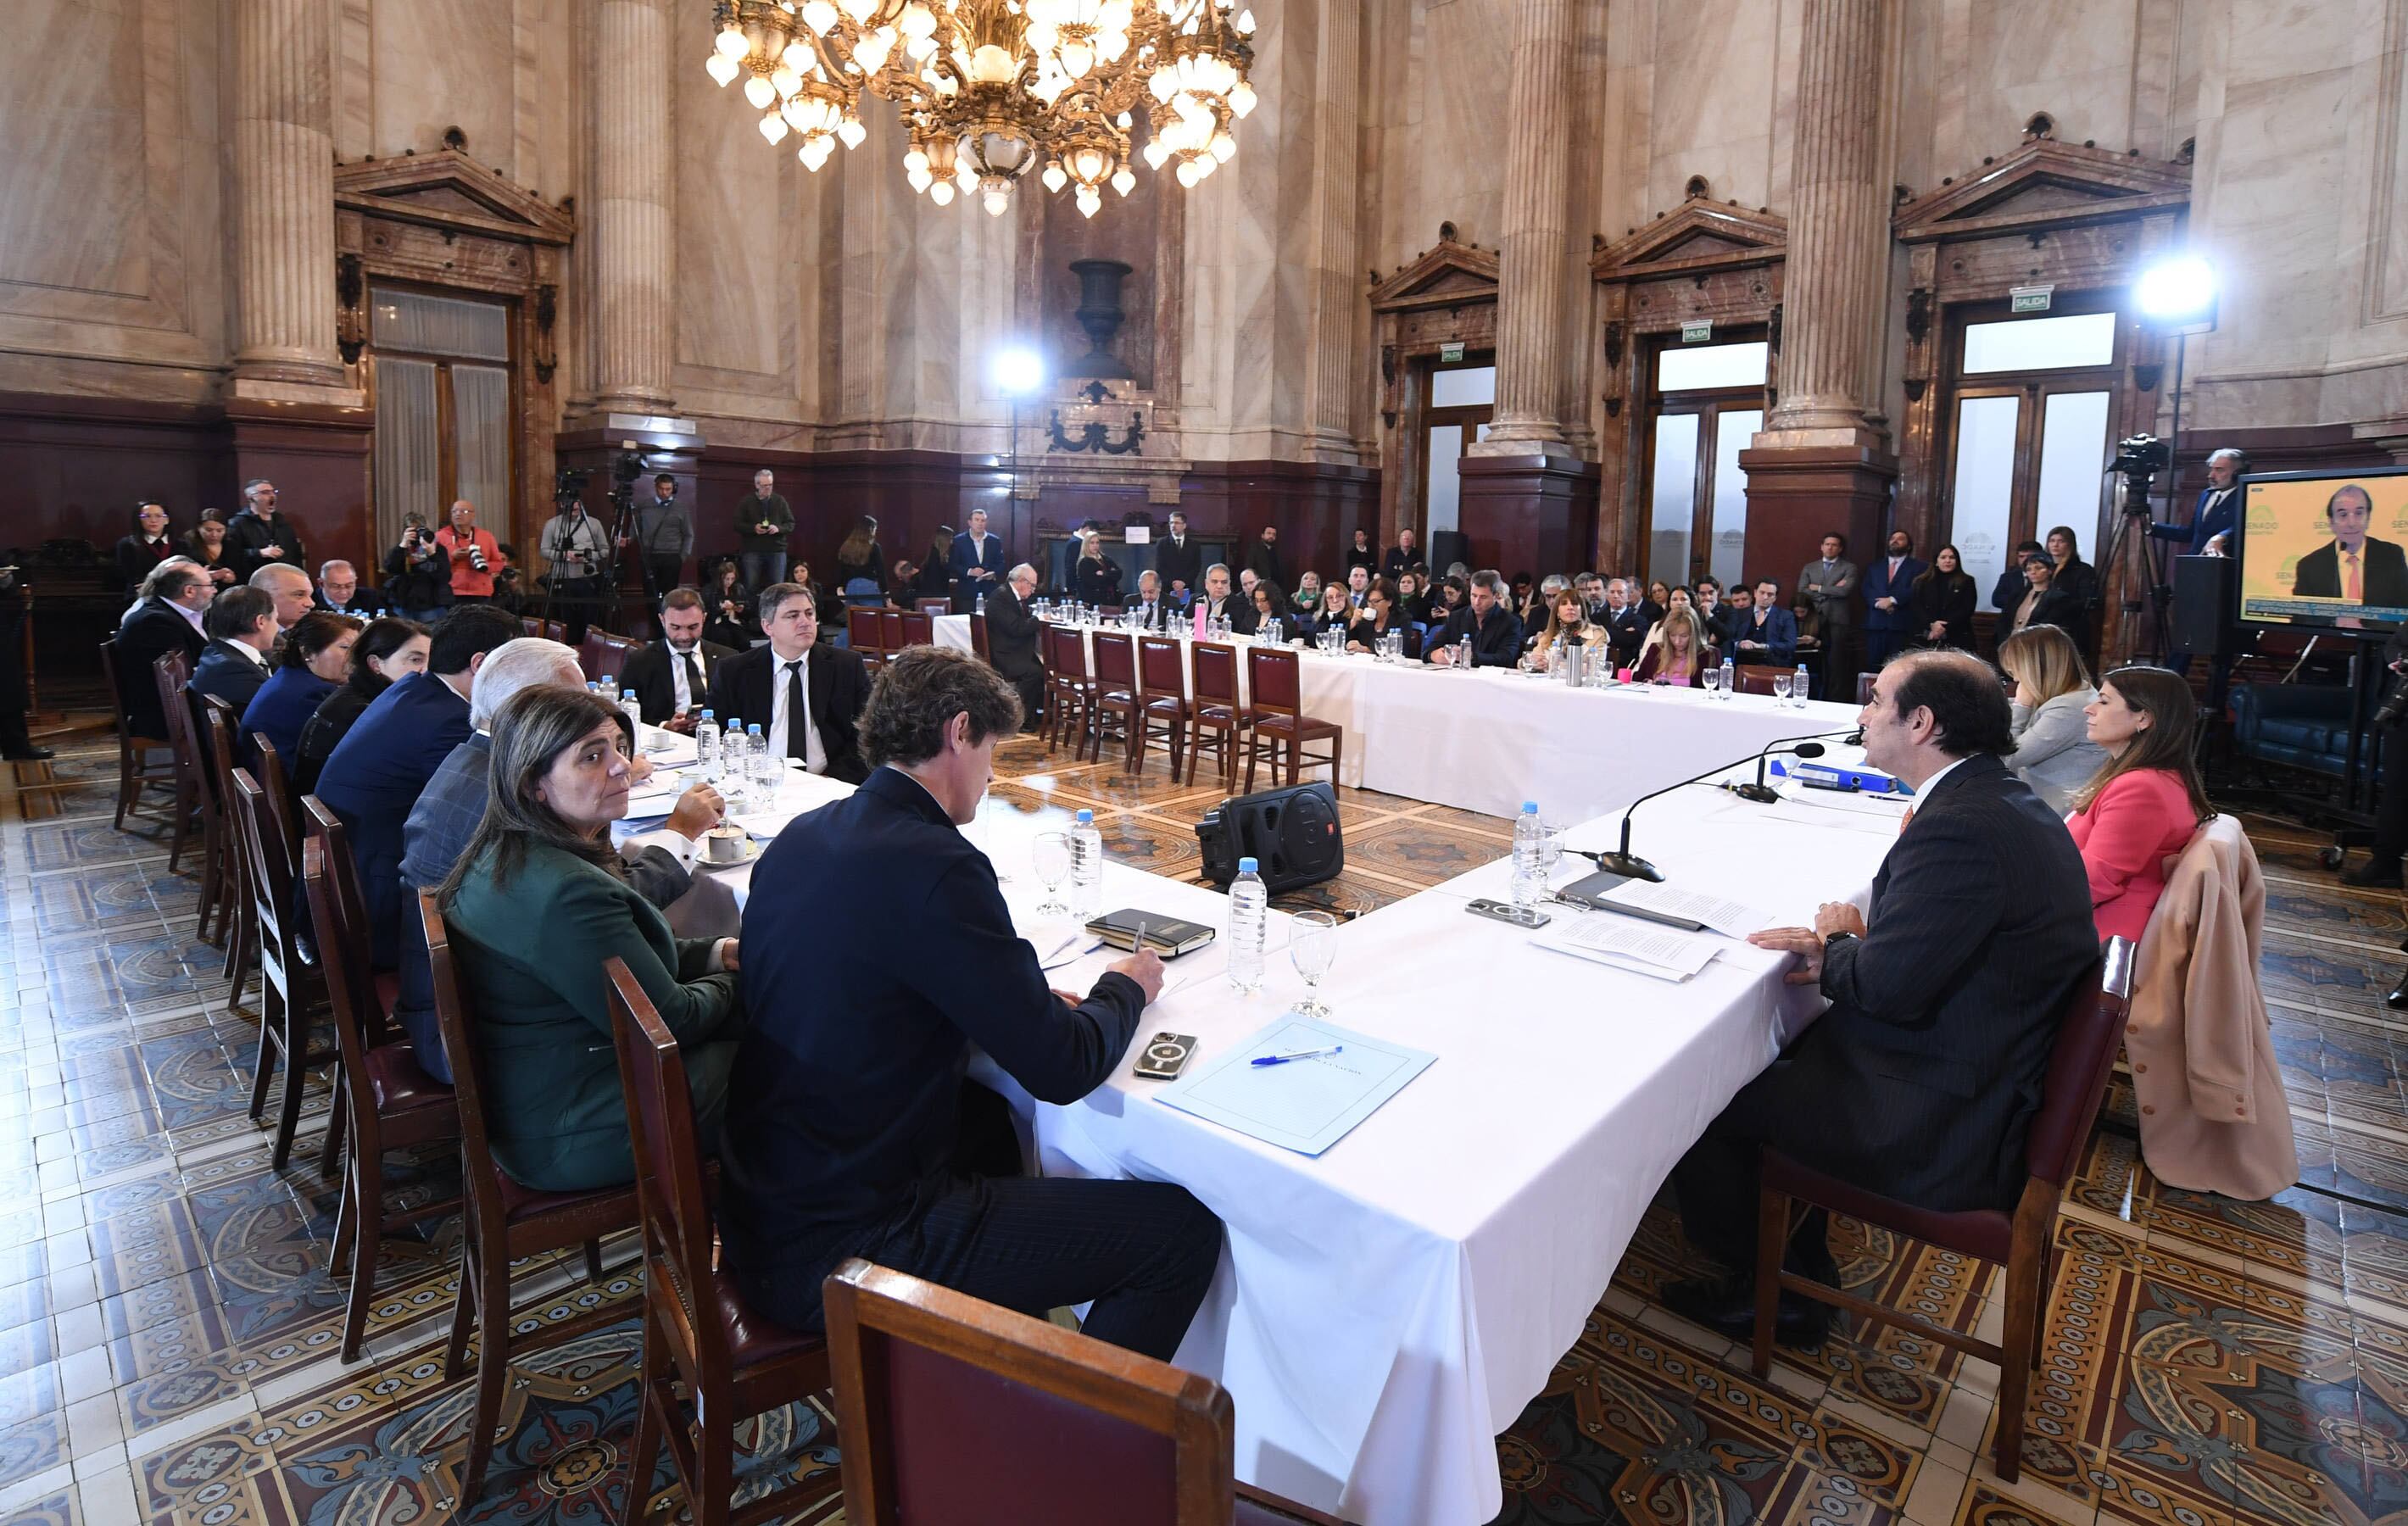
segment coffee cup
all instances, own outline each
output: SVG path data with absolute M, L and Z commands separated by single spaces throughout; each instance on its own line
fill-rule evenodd
M 746 856 L 750 834 L 742 828 L 731 825 L 723 825 L 707 831 L 701 841 L 701 850 L 706 861 L 716 863 L 732 863 L 739 862 Z

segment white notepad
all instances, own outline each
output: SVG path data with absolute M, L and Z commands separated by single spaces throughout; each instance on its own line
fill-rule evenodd
M 1436 1056 L 1291 1014 L 1276 1020 L 1207 1067 L 1177 1079 L 1155 1095 L 1164 1104 L 1264 1141 L 1313 1157 L 1323 1153 L 1427 1067 Z M 1255 1057 L 1323 1048 L 1341 1045 L 1343 1052 L 1269 1066 L 1253 1065 Z
M 1586 916 L 1564 919 L 1532 937 L 1533 945 L 1676 982 L 1696 975 L 1714 957 L 1717 946 L 1712 940 L 1675 930 L 1612 917 Z

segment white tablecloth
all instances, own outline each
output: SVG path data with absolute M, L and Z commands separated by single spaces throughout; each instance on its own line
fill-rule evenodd
M 1179 1181 L 1221 1217 L 1227 1228 L 1226 1261 L 1177 1361 L 1225 1384 L 1235 1401 L 1239 1476 L 1372 1526 L 1474 1526 L 1502 1507 L 1495 1438 L 1538 1393 L 1609 1282 L 1644 1208 L 1683 1152 L 1820 1000 L 1780 980 L 1786 960 L 1729 940 L 1703 973 L 1678 986 L 1535 948 L 1527 932 L 1467 913 L 1468 900 L 1508 893 L 1502 860 L 1349 923 L 1325 990 L 1337 1023 L 1437 1054 L 1431 1068 L 1319 1159 L 1296 1155 L 1160 1105 L 1126 1069 L 1078 1105 L 1039 1106 L 986 1066 L 1033 1127 L 1047 1173 Z M 1879 824 L 1795 801 L 1764 807 L 1704 786 L 1676 792 L 1642 815 L 1632 844 L 1677 883 L 1713 888 L 1799 923 L 1825 899 L 1862 900 L 1893 834 Z M 1250 999 L 1227 987 L 1221 942 L 1177 962 L 1141 1029 L 1197 1034 L 1199 1064 L 1274 1019 L 1302 993 L 1275 917 L 1268 982 Z M 968 832 L 996 863 L 1016 919 L 1040 950 L 1055 948 L 1069 923 L 1036 923 L 1030 819 L 996 802 Z M 1219 892 L 1108 863 L 1101 898 L 1225 927 L 1226 901 Z M 797 776 L 781 787 L 781 813 L 841 797 L 846 785 Z M 1048 973 L 1054 985 L 1083 991 L 1115 954 L 1104 950 Z M 1612 848 L 1615 822 L 1599 820 L 1572 831 L 1571 847 Z M 1573 879 L 1585 863 L 1567 854 L 1555 882 Z M 1673 699 L 1658 717 L 1688 713 Z

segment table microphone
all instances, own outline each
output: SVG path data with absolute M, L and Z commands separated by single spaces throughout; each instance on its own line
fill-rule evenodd
M 1632 878 L 1662 883 L 1666 877 L 1648 861 L 1629 853 L 1631 820 L 1639 805 L 1739 766 L 1749 760 L 1744 758 L 1706 769 L 1696 776 L 1642 795 L 1625 809 L 1618 851 L 1588 854 L 1602 871 Z M 1740 786 L 1734 791 L 1750 799 L 1764 798 L 1748 792 L 1751 789 L 1761 790 L 1765 795 L 1777 800 L 1777 794 L 1761 784 L 1764 757 L 1776 750 L 1792 750 L 1801 757 L 1819 756 L 1823 749 L 1818 739 L 1778 739 L 1753 755 L 1758 765 L 1758 782 L 1754 786 Z M 1861 739 L 1861 727 L 1849 734 L 1833 733 L 1822 739 Z

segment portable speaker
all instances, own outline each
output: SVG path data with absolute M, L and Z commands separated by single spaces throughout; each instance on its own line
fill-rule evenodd
M 1457 531 L 1432 531 L 1427 539 L 1427 564 L 1434 575 L 1443 577 L 1451 564 L 1461 561 L 1473 570 L 1479 570 L 1471 561 L 1471 548 L 1469 535 Z
M 2237 579 L 2238 563 L 2229 558 L 2201 556 L 2178 556 L 2172 560 L 2172 595 L 2168 646 L 2175 652 L 2200 655 L 2224 656 L 2234 652 L 2233 621 L 2238 616 Z
M 1197 826 L 1206 877 L 1225 887 L 1236 877 L 1240 857 L 1256 858 L 1259 876 L 1271 894 L 1317 883 L 1334 877 L 1343 867 L 1343 844 L 1334 788 L 1318 781 L 1227 799 L 1206 814 Z

